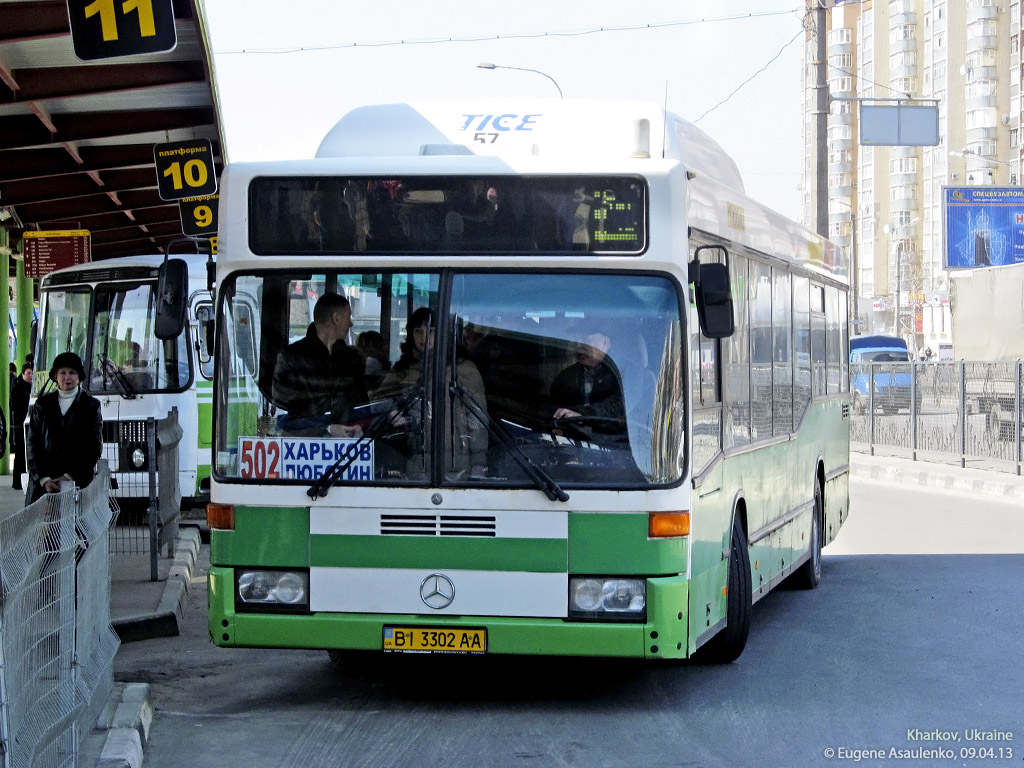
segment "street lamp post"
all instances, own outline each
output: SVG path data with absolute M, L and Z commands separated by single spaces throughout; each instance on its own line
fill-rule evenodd
M 558 91 L 561 100 L 565 98 L 560 87 L 556 80 L 551 76 L 544 72 L 536 69 L 520 67 L 500 65 L 488 62 L 482 62 L 477 65 L 478 68 L 491 70 L 498 69 L 504 69 L 529 72 L 541 75 L 551 81 Z
M 1010 184 L 1015 183 L 1017 167 L 1016 163 L 999 160 L 982 155 L 969 148 L 965 148 L 960 151 L 949 151 L 950 157 L 959 157 L 999 166 L 1003 166 L 1008 167 L 1011 178 Z M 991 169 L 989 169 L 989 174 L 991 177 Z

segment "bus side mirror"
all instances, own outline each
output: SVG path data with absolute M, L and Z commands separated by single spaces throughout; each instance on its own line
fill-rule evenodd
M 187 318 L 188 268 L 186 262 L 181 259 L 165 259 L 158 271 L 157 291 L 154 324 L 154 333 L 158 339 L 169 340 L 177 338 L 184 330 Z
M 216 280 L 216 264 L 212 252 L 208 255 L 208 259 L 206 264 L 207 278 L 207 289 L 213 294 Z
M 733 303 L 730 284 L 727 251 L 719 246 L 704 246 L 697 249 L 693 260 L 690 264 L 690 277 L 695 289 L 695 299 L 701 331 L 708 338 L 725 338 L 733 335 L 735 328 Z M 726 263 L 699 263 L 700 252 L 705 250 L 716 250 L 724 254 Z
M 35 355 L 37 351 L 36 348 L 38 340 L 38 319 L 33 319 L 30 326 L 30 340 L 29 351 Z

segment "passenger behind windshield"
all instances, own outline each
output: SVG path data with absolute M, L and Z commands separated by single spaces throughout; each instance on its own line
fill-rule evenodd
M 365 366 L 362 356 L 344 340 L 352 326 L 351 308 L 345 296 L 328 293 L 319 298 L 314 306 L 313 319 L 304 338 L 287 346 L 278 356 L 273 376 L 273 400 L 287 412 L 279 417 L 279 427 L 283 435 L 295 437 L 358 437 L 362 433 L 360 425 L 347 425 L 352 409 L 368 401 L 365 379 Z
M 356 339 L 356 347 L 365 360 L 365 376 L 368 389 L 375 390 L 380 387 L 386 374 L 391 368 L 387 347 L 381 334 L 377 331 L 369 330 L 359 334 Z
M 425 306 L 414 311 L 407 326 L 407 336 L 401 346 L 402 354 L 375 394 L 375 398 L 398 398 L 415 388 L 422 388 L 426 402 L 430 402 L 430 373 L 423 374 L 430 361 L 425 359 L 434 346 L 433 311 Z M 457 399 L 449 410 L 445 427 L 447 461 L 446 472 L 458 479 L 471 475 L 483 475 L 487 469 L 486 455 L 488 442 L 487 426 L 470 413 L 463 402 Z M 425 453 L 427 449 L 422 404 L 410 407 L 405 416 L 400 416 L 392 422 L 409 430 L 406 445 L 401 447 L 406 455 L 406 476 L 410 479 L 421 478 L 425 472 Z M 460 384 L 470 397 L 484 409 L 486 403 L 483 380 L 475 364 L 465 356 L 462 348 L 457 351 L 456 375 Z M 451 370 L 446 372 L 446 381 L 451 379 Z
M 611 363 L 608 354 L 611 347 L 611 337 L 602 329 L 592 325 L 577 327 L 574 334 L 576 362 L 557 375 L 551 386 L 551 401 L 556 406 L 552 416 L 556 420 L 576 420 L 592 429 L 596 439 L 600 434 L 626 436 L 625 408 L 621 382 L 617 371 Z

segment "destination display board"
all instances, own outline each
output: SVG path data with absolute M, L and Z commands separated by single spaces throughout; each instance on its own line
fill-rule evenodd
M 240 458 L 240 476 L 247 479 L 279 478 L 313 480 L 318 479 L 337 462 L 345 457 L 348 451 L 359 443 L 358 439 L 340 438 L 314 438 L 241 436 L 238 440 L 238 454 Z M 358 454 L 345 473 L 342 481 L 374 479 L 374 454 L 372 441 L 358 445 Z
M 26 277 L 40 278 L 58 269 L 91 262 L 91 247 L 90 232 L 86 230 L 59 230 L 57 231 L 27 231 L 23 233 L 25 268 Z

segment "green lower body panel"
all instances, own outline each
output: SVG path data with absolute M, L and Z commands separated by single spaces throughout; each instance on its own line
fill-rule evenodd
M 487 630 L 487 652 L 498 654 L 517 654 L 654 658 L 680 658 L 687 654 L 687 582 L 684 576 L 647 578 L 647 622 L 641 623 L 586 622 L 547 618 L 398 615 L 332 613 L 292 614 L 236 612 L 234 601 L 234 573 L 232 568 L 212 567 L 208 575 L 209 627 L 212 640 L 217 645 L 227 647 L 306 648 L 321 649 L 382 650 L 384 626 L 446 628 L 482 628 Z

